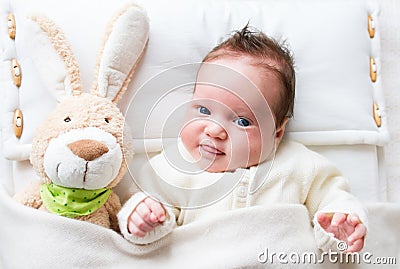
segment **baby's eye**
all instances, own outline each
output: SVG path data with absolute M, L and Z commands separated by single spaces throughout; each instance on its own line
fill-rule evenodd
M 209 115 L 212 113 L 205 107 L 200 106 L 198 109 L 199 113 L 207 115 Z
M 235 119 L 234 122 L 238 125 L 242 127 L 246 127 L 251 125 L 250 121 L 244 118 L 237 118 L 239 119 Z
M 71 121 L 70 117 L 66 117 L 64 120 L 64 122 L 70 122 Z
M 106 118 L 104 119 L 106 123 L 109 123 L 110 121 L 110 119 L 108 118 Z

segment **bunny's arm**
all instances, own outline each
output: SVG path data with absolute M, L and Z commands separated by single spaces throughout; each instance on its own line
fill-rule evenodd
M 42 181 L 36 180 L 37 181 L 32 181 L 25 189 L 20 192 L 16 193 L 14 196 L 14 200 L 21 204 L 38 209 L 42 206 L 42 200 L 40 194 L 40 188 L 43 183 Z
M 119 230 L 118 220 L 117 217 L 117 213 L 120 211 L 121 207 L 120 199 L 119 199 L 118 195 L 113 192 L 112 193 L 107 201 L 104 205 L 108 213 L 110 221 L 110 228 L 118 232 Z

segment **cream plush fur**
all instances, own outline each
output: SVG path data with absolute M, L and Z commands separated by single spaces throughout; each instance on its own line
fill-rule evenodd
M 149 26 L 147 16 L 143 9 L 135 5 L 128 5 L 116 14 L 107 31 L 103 48 L 100 50 L 95 78 L 90 93 L 84 93 L 81 86 L 79 68 L 69 44 L 61 30 L 52 22 L 44 17 L 35 17 L 31 18 L 42 31 L 43 35 L 40 39 L 51 48 L 50 54 L 56 55 L 64 62 L 65 72 L 54 72 L 52 62 L 48 60 L 53 58 L 46 55 L 41 55 L 42 63 L 40 72 L 51 74 L 66 74 L 59 78 L 61 86 L 52 91 L 61 99 L 55 109 L 39 127 L 33 140 L 30 160 L 40 180 L 32 182 L 25 190 L 15 195 L 15 200 L 30 207 L 48 211 L 42 200 L 40 193 L 41 184 L 52 183 L 58 186 L 77 189 L 97 190 L 103 188 L 111 189 L 116 186 L 127 171 L 126 162 L 131 159 L 133 152 L 130 132 L 126 126 L 124 117 L 115 102 L 124 94 L 137 62 L 139 61 L 147 43 Z M 118 230 L 118 225 L 116 215 L 121 207 L 120 199 L 113 191 L 105 203 L 91 214 L 75 217 L 78 219 L 91 222 L 103 226 Z

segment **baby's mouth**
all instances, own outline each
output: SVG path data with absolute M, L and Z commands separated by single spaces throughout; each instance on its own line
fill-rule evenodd
M 222 151 L 213 146 L 205 144 L 200 144 L 200 150 L 207 153 L 217 155 L 224 155 L 226 154 Z

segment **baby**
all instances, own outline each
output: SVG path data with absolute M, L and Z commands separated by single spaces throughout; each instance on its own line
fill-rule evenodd
M 348 245 L 347 252 L 357 252 L 363 248 L 366 231 L 364 210 L 356 198 L 349 193 L 347 183 L 338 170 L 324 158 L 300 144 L 282 139 L 287 123 L 293 112 L 295 89 L 295 75 L 292 56 L 287 48 L 259 31 L 246 26 L 210 51 L 203 60 L 203 65 L 209 64 L 224 67 L 231 72 L 240 74 L 252 83 L 246 84 L 236 75 L 228 76 L 230 85 L 237 86 L 238 90 L 232 90 L 205 83 L 196 83 L 194 93 L 187 114 L 186 121 L 180 133 L 181 143 L 180 150 L 205 171 L 195 176 L 182 175 L 182 181 L 207 180 L 214 179 L 216 175 L 233 175 L 239 171 L 245 175 L 234 189 L 221 199 L 202 208 L 188 209 L 177 206 L 165 206 L 160 202 L 142 192 L 137 192 L 127 201 L 118 215 L 121 232 L 129 241 L 139 244 L 151 243 L 170 233 L 176 225 L 186 224 L 214 214 L 243 207 L 280 203 L 305 205 L 313 219 L 315 237 L 318 247 L 324 250 L 332 248 L 340 241 L 345 241 Z M 142 172 L 142 176 L 147 178 L 159 175 L 174 183 L 180 180 L 180 176 L 166 159 L 165 154 L 160 154 L 150 159 L 151 171 Z M 248 190 L 255 182 L 265 182 L 269 182 L 259 185 L 254 193 Z M 206 75 L 200 68 L 198 79 Z M 250 91 L 251 85 L 256 89 L 256 93 Z M 270 118 L 263 115 L 270 111 Z M 271 169 L 271 158 L 275 158 Z

